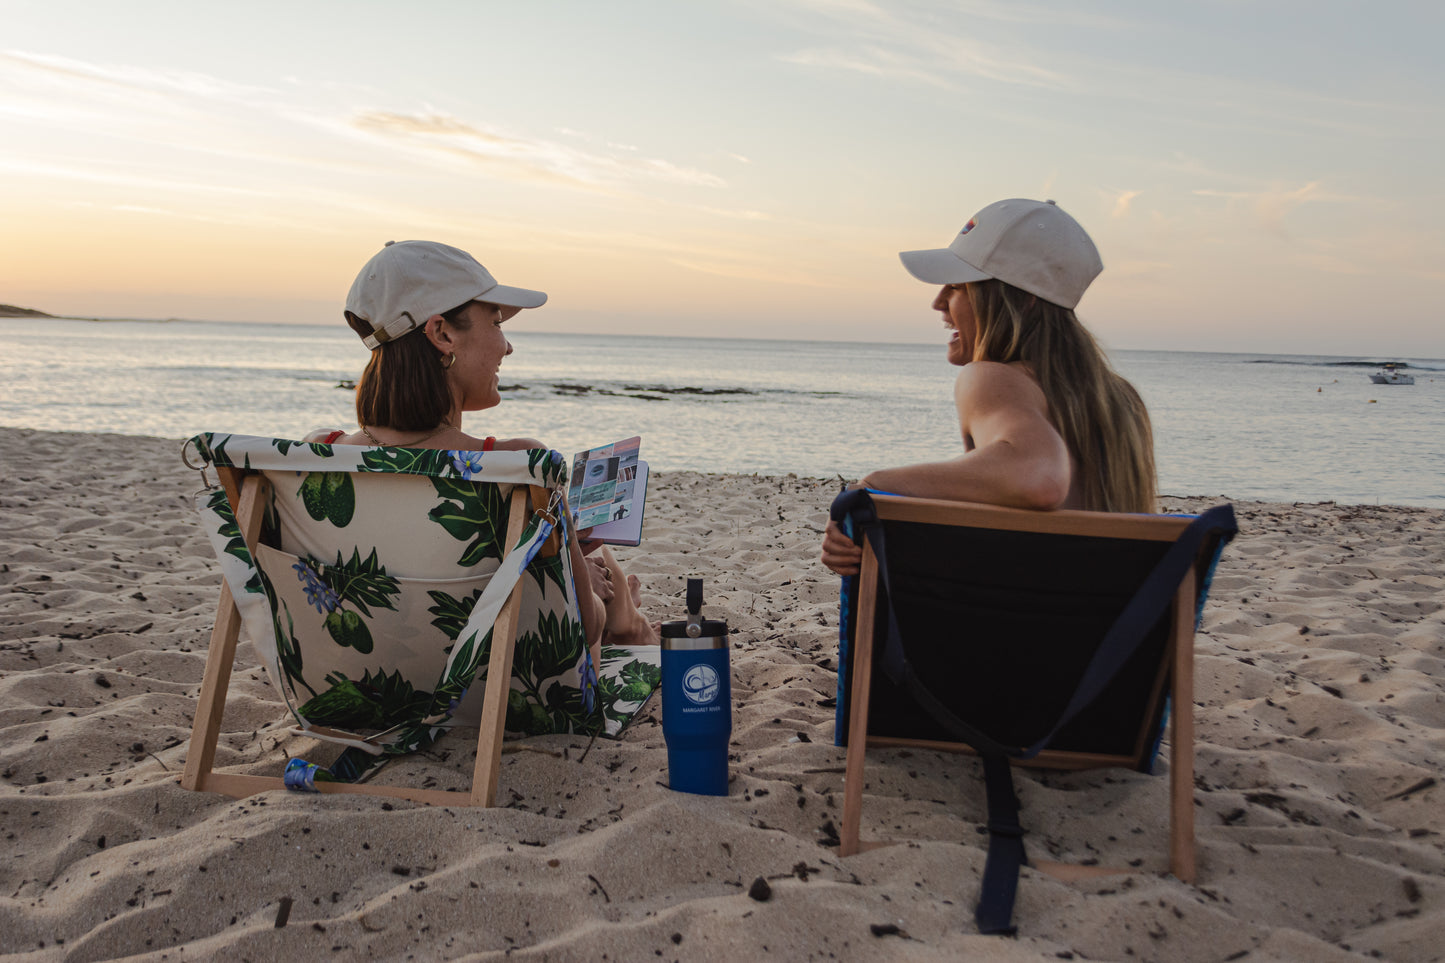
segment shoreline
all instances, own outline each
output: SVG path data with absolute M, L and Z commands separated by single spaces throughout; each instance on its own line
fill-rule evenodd
M 1200 869 L 1195 887 L 1161 874 L 1167 863 L 1167 772 L 1020 773 L 1029 851 L 1048 858 L 1138 861 L 1138 873 L 1067 885 L 1026 869 L 1020 881 L 1016 941 L 977 936 L 971 919 L 984 857 L 982 783 L 975 760 L 918 751 L 870 751 L 865 833 L 914 841 L 842 859 L 828 842 L 841 817 L 843 752 L 832 745 L 837 582 L 815 559 L 836 478 L 655 472 L 642 545 L 617 554 L 643 582 L 643 610 L 653 618 L 680 618 L 685 576 L 705 578 L 709 614 L 734 628 L 732 782 L 726 800 L 670 793 L 656 698 L 617 742 L 556 736 L 525 740 L 503 758 L 498 809 L 431 808 L 367 797 L 256 796 L 241 802 L 177 786 L 220 582 L 214 557 L 188 504 L 198 479 L 179 462 L 179 439 L 0 428 L 0 862 L 0 950 L 43 961 L 179 956 L 511 956 L 529 959 L 882 958 L 1257 960 L 1437 959 L 1445 939 L 1445 713 L 1445 511 L 1407 506 L 1236 501 L 1242 531 L 1221 560 L 1196 646 L 1196 830 Z M 216 765 L 268 773 L 315 744 L 284 734 L 283 710 L 242 642 Z M 459 731 L 419 758 L 392 763 L 378 779 L 465 785 L 475 749 Z M 1165 510 L 1193 511 L 1224 498 L 1164 496 Z M 759 876 L 772 887 L 767 903 L 747 896 Z
M 1229 502 L 1239 508 L 1284 509 L 1337 509 L 1341 510 L 1374 509 L 1421 513 L 1445 516 L 1445 508 L 1384 501 L 1368 502 L 1250 499 L 1238 499 L 1225 495 L 1175 494 L 1159 494 L 1160 513 L 1191 512 L 1211 505 Z M 84 439 L 116 439 L 118 443 L 158 444 L 174 446 L 166 457 L 176 452 L 187 437 L 170 438 L 152 435 L 136 435 L 110 431 L 95 432 L 75 430 L 47 429 L 0 425 L 0 452 L 6 449 L 12 436 L 19 438 L 29 435 L 42 435 L 72 437 Z M 813 487 L 829 490 L 829 500 L 836 491 L 840 476 L 821 476 L 796 473 L 697 472 L 674 470 L 658 470 L 653 474 L 671 476 L 692 476 L 729 481 L 790 481 L 802 483 L 812 483 Z

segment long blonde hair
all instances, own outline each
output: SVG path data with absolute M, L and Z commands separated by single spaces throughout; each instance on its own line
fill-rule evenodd
M 1151 422 L 1142 400 L 1132 385 L 1114 371 L 1094 338 L 1071 311 L 998 280 L 968 283 L 966 289 L 979 328 L 973 360 L 1028 364 L 1048 401 L 1049 416 L 1074 458 L 1084 510 L 1151 513 L 1156 510 L 1156 481 Z

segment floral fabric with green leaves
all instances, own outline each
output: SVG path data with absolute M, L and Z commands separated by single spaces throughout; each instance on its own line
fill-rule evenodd
M 506 728 L 513 733 L 595 732 L 614 736 L 648 698 L 659 680 L 657 648 L 607 646 L 599 669 L 593 666 L 578 613 L 565 527 L 561 552 L 541 552 L 553 524 L 535 514 L 520 533 L 506 533 L 511 490 L 517 484 L 564 491 L 566 470 L 563 456 L 547 450 L 477 452 L 331 445 L 207 432 L 189 441 L 209 464 L 262 470 L 272 485 L 258 544 L 245 545 L 223 489 L 199 492 L 196 502 L 242 616 L 243 627 L 287 705 L 304 728 L 319 726 L 357 733 L 356 738 L 330 738 L 349 747 L 331 770 L 336 779 L 355 779 L 389 756 L 427 746 L 451 726 L 478 723 L 494 620 L 518 579 L 524 588 L 512 676 L 507 693 Z M 384 741 L 362 739 L 362 732 L 385 732 Z

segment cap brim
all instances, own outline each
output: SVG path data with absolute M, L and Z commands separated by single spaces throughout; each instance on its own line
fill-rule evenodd
M 988 280 L 992 277 L 959 258 L 947 248 L 900 252 L 899 257 L 910 274 L 923 282 L 933 284 L 957 284 Z
M 543 292 L 498 284 L 486 291 L 478 295 L 473 299 L 506 307 L 519 309 L 540 307 L 547 301 L 547 294 Z

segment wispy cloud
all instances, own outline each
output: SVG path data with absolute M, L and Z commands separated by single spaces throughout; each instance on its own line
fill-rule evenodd
M 203 183 L 232 168 L 240 183 L 254 182 L 259 173 L 240 164 L 218 169 L 217 160 L 290 166 L 292 180 L 308 180 L 304 171 L 369 171 L 383 163 L 394 169 L 396 159 L 358 153 L 353 144 L 359 135 L 420 161 L 450 163 L 503 180 L 539 183 L 574 190 L 622 193 L 663 185 L 710 189 L 726 187 L 724 179 L 710 172 L 646 153 L 637 146 L 564 129 L 544 137 L 499 129 L 485 123 L 426 108 L 414 110 L 367 109 L 348 115 L 296 99 L 298 91 L 235 83 L 209 75 L 126 64 L 91 63 L 64 56 L 10 50 L 0 53 L 0 117 L 61 131 L 86 131 L 128 146 L 105 156 L 38 158 L 57 165 L 56 176 L 138 186 L 145 180 Z
M 1262 223 L 1268 231 L 1282 237 L 1287 235 L 1284 225 L 1285 217 L 1296 208 L 1312 200 L 1320 200 L 1320 182 L 1314 181 L 1292 190 L 1275 190 L 1264 193 L 1256 200 L 1256 211 Z
M 119 187 L 153 194 L 222 196 L 236 200 L 280 199 L 277 192 L 233 184 L 178 178 L 137 169 L 133 166 L 109 162 L 101 158 L 84 166 L 78 164 L 0 156 L 0 172 L 17 175 L 51 178 L 60 180 Z
M 745 280 L 787 285 L 824 288 L 836 284 L 833 280 L 793 270 L 781 270 L 776 264 L 768 265 L 720 259 L 705 261 L 675 257 L 668 259 L 669 263 L 690 270 L 711 275 Z
M 379 138 L 392 145 L 424 153 L 433 152 L 452 158 L 469 161 L 500 175 L 547 182 L 583 189 L 609 189 L 632 183 L 649 181 L 698 187 L 721 188 L 727 183 L 716 175 L 659 158 L 639 156 L 636 147 L 620 148 L 621 153 L 604 153 L 586 150 L 556 141 L 509 133 L 437 112 L 407 114 L 389 111 L 368 111 L 357 116 L 352 123 L 356 129 Z
M 1143 192 L 1138 190 L 1122 190 L 1117 192 L 1110 214 L 1111 218 L 1122 219 L 1128 215 L 1132 201 Z
M 941 72 L 906 55 L 871 45 L 849 50 L 834 48 L 806 49 L 780 55 L 780 61 L 809 67 L 849 71 L 885 78 L 897 79 L 950 89 L 954 86 L 952 80 Z
M 711 215 L 726 218 L 751 221 L 768 221 L 775 220 L 774 216 L 763 211 L 744 209 L 725 209 L 713 207 L 697 207 L 696 210 Z
M 1054 69 L 1042 66 L 1042 58 L 1032 51 L 983 42 L 961 30 L 946 29 L 935 16 L 897 12 L 863 0 L 794 0 L 794 5 L 811 13 L 803 27 L 810 32 L 828 35 L 830 42 L 777 55 L 781 61 L 821 69 L 842 70 L 952 89 L 968 79 L 980 79 L 1030 87 L 1057 88 L 1071 86 L 1069 79 Z M 983 3 L 968 5 L 970 14 L 1017 22 L 1032 15 L 1012 10 L 1011 5 Z
M 43 158 L 44 145 L 62 145 L 68 137 L 81 135 L 106 145 L 105 151 L 76 152 L 59 146 L 55 161 L 62 167 L 87 167 L 101 175 L 113 174 L 123 183 L 126 164 L 144 169 L 154 176 L 181 181 L 215 179 L 217 162 L 226 159 L 248 163 L 334 165 L 341 152 L 330 155 L 314 151 L 318 125 L 289 102 L 286 92 L 191 72 L 164 70 L 137 65 L 82 62 L 73 58 L 11 50 L 0 54 L 0 117 L 62 136 L 24 137 L 30 160 Z
M 1416 99 L 1339 95 L 1306 80 L 1295 82 L 1260 71 L 1244 76 L 1228 70 L 1190 69 L 1186 60 L 1177 65 L 1129 56 L 1128 44 L 1147 46 L 1179 44 L 1181 26 L 1169 15 L 1114 17 L 1060 4 L 1018 4 L 993 0 L 955 0 L 945 3 L 899 1 L 885 6 L 863 0 L 768 0 L 768 12 L 785 19 L 807 40 L 775 56 L 781 61 L 820 70 L 841 71 L 954 90 L 967 90 L 985 82 L 1050 93 L 1087 96 L 1091 108 L 1104 101 L 1141 106 L 1161 119 L 1194 126 L 1271 134 L 1293 131 L 1311 135 L 1388 136 L 1432 140 L 1445 109 Z M 1060 28 L 1067 28 L 1067 41 L 1060 42 Z
M 1352 201 L 1356 199 L 1323 190 L 1321 181 L 1312 181 L 1295 188 L 1274 186 L 1261 190 L 1228 191 L 1211 189 L 1199 189 L 1192 192 L 1196 196 L 1222 199 L 1232 203 L 1241 203 L 1251 207 L 1262 229 L 1276 236 L 1286 238 L 1290 236 L 1285 225 L 1286 216 L 1307 203 Z
M 0 63 L 26 70 L 35 78 L 46 77 L 55 82 L 110 87 L 131 95 L 148 92 L 152 94 L 218 100 L 248 101 L 276 92 L 269 88 L 237 83 L 201 73 L 127 64 L 101 64 L 53 54 L 8 50 L 0 53 Z

